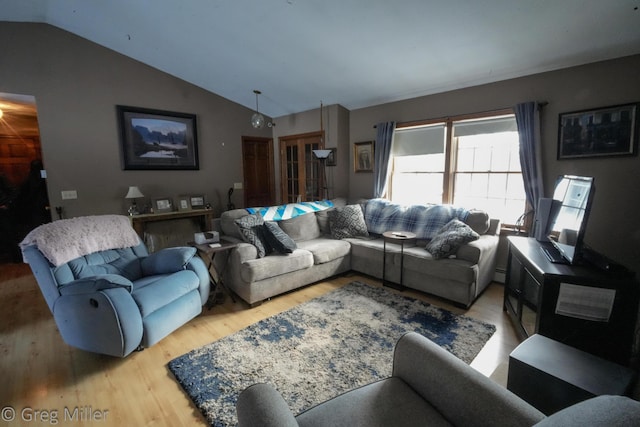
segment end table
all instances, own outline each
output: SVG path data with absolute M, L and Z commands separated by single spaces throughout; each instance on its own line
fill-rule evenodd
M 235 304 L 236 301 L 233 295 L 226 287 L 223 282 L 223 275 L 228 263 L 228 251 L 238 246 L 237 243 L 222 242 L 217 246 L 212 247 L 208 244 L 198 244 L 194 242 L 188 242 L 189 245 L 196 248 L 200 257 L 207 262 L 207 267 L 212 285 L 211 287 L 209 299 L 207 303 L 207 308 L 211 309 L 215 304 L 224 302 L 224 293 L 221 294 L 221 299 L 219 300 L 216 296 L 218 293 L 218 288 L 229 295 Z M 225 252 L 227 256 L 219 270 L 216 267 L 214 260 L 217 254 Z
M 403 279 L 403 272 L 404 250 L 405 244 L 415 245 L 416 238 L 416 234 L 410 232 L 400 231 L 388 231 L 383 233 L 383 267 L 382 278 L 383 286 L 387 286 L 399 290 L 404 290 Z M 400 245 L 400 283 L 398 284 L 386 280 L 386 257 L 387 253 L 386 246 L 389 243 Z

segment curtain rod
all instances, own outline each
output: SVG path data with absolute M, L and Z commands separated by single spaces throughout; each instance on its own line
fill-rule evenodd
M 511 107 L 499 109 L 484 111 L 484 112 L 461 114 L 452 117 L 469 117 L 487 114 L 504 112 L 507 110 L 512 110 L 514 109 Z M 404 125 L 413 123 L 432 122 L 446 121 L 451 119 L 451 116 L 446 116 L 440 118 L 419 120 L 403 122 L 399 122 L 395 125 Z M 549 104 L 549 101 L 536 101 L 538 108 L 541 108 Z M 373 125 L 373 128 L 376 129 L 378 125 Z

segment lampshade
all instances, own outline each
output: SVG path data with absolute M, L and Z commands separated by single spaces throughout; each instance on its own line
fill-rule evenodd
M 314 155 L 319 159 L 327 159 L 331 153 L 332 150 L 328 149 L 320 149 L 316 150 L 312 150 Z
M 130 186 L 127 193 L 125 197 L 127 199 L 132 199 L 145 197 L 137 186 Z

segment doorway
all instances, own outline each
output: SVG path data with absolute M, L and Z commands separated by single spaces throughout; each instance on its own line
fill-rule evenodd
M 275 204 L 275 185 L 274 162 L 273 139 L 256 137 L 242 137 L 243 176 L 244 198 L 244 207 L 251 207 L 270 206 Z
M 51 221 L 45 171 L 43 166 L 36 104 L 34 96 L 0 93 L 0 228 L 2 237 L 0 245 L 0 262 L 22 262 L 18 244 L 30 230 L 41 224 Z
M 279 141 L 280 148 L 281 178 L 283 203 L 292 203 L 300 201 L 310 201 L 323 199 L 323 185 L 320 181 L 322 165 L 313 153 L 313 150 L 323 149 L 324 132 L 312 132 L 310 133 L 281 137 Z

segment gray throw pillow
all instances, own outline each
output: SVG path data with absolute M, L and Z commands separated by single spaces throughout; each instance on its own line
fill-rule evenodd
M 369 235 L 362 210 L 361 205 L 348 205 L 346 206 L 336 208 L 328 212 L 331 236 L 336 239 L 341 239 L 355 237 L 368 237 Z
M 263 233 L 263 229 L 264 221 L 261 215 L 257 214 L 250 214 L 252 215 L 247 215 L 235 220 L 235 222 L 242 236 L 243 240 L 255 246 L 257 250 L 259 259 L 263 257 L 267 254 L 267 247 L 264 240 Z
M 295 241 L 281 229 L 279 225 L 275 222 L 265 222 L 264 227 L 264 236 L 268 245 L 276 251 L 282 253 L 292 253 L 297 247 Z
M 478 239 L 479 235 L 466 224 L 460 220 L 454 219 L 449 222 L 441 228 L 433 238 L 426 244 L 426 250 L 432 255 L 434 259 L 439 259 L 451 256 L 457 252 L 458 248 L 465 244 Z

